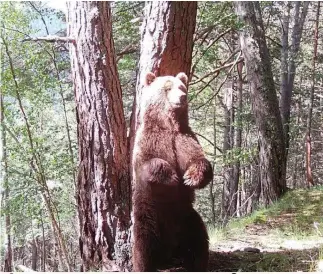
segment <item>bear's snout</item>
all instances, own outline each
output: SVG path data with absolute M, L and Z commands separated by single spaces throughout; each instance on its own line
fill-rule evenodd
M 172 106 L 175 107 L 180 107 L 185 104 L 186 104 L 187 98 L 187 97 L 186 93 L 179 89 L 175 90 L 172 90 L 168 95 L 168 99 Z

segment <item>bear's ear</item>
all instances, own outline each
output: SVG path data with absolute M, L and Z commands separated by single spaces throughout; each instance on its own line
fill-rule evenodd
M 145 86 L 149 86 L 156 78 L 155 74 L 151 72 L 148 72 L 145 77 Z
M 186 74 L 183 72 L 181 72 L 177 74 L 176 78 L 180 79 L 184 84 L 186 87 L 188 83 L 188 78 Z

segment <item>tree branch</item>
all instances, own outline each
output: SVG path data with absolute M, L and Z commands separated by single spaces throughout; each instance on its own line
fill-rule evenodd
M 37 37 L 31 38 L 33 37 L 23 39 L 22 42 L 30 41 L 34 41 L 39 42 L 37 41 L 54 42 L 59 42 L 63 43 L 70 42 L 75 43 L 75 39 L 70 37 L 63 37 L 51 35 L 49 35 L 45 37 Z
M 208 143 L 214 147 L 214 143 L 204 136 L 196 132 L 194 132 L 196 135 L 202 138 L 208 142 Z M 222 154 L 222 150 L 217 146 L 216 145 L 216 149 Z
M 221 38 L 232 30 L 232 28 L 229 28 L 227 29 L 221 33 L 215 38 L 210 42 L 206 49 L 202 52 L 201 56 L 200 56 L 192 67 L 191 74 L 192 76 L 194 73 L 195 69 L 197 65 L 200 61 L 202 58 L 210 48 L 211 47 Z M 212 27 L 214 26 L 210 26 Z M 212 28 L 211 29 L 212 32 Z
M 244 59 L 242 56 L 240 59 L 236 61 L 236 60 L 230 63 L 224 65 L 218 68 L 217 68 L 211 72 L 206 74 L 205 75 L 194 82 L 190 83 L 190 85 L 194 85 L 202 81 L 209 76 L 216 73 L 221 71 L 222 70 L 232 66 L 233 65 L 240 63 L 244 61 Z M 231 59 L 232 55 L 233 55 L 237 53 L 239 51 L 234 52 L 230 57 Z
M 220 85 L 217 91 L 212 95 L 210 99 L 208 99 L 205 103 L 201 105 L 194 109 L 197 110 L 209 103 L 220 91 L 222 87 L 227 80 L 228 76 L 230 75 L 232 70 L 234 67 L 234 66 L 243 61 L 243 58 L 241 58 L 241 50 L 240 52 L 236 60 L 235 60 L 230 68 L 228 73 L 227 73 L 225 78 Z M 207 87 L 210 83 L 212 81 L 216 78 L 218 74 L 212 78 L 197 94 L 197 95 Z
M 118 53 L 115 55 L 117 56 L 116 60 L 117 64 L 119 60 L 125 55 L 137 52 L 139 48 L 138 47 L 137 45 L 129 45 L 127 46 L 122 50 Z

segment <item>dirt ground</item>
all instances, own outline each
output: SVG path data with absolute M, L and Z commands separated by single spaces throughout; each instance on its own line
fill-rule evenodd
M 260 252 L 258 253 L 242 251 L 222 252 L 210 251 L 209 264 L 209 271 L 232 272 L 253 272 L 260 271 L 267 272 L 269 271 L 280 272 L 315 271 L 315 260 L 317 259 L 319 250 L 315 248 L 308 250 L 288 250 L 277 252 Z
M 209 271 L 234 272 L 240 271 L 247 272 L 254 272 L 258 271 L 269 272 L 280 272 L 315 271 L 317 266 L 317 261 L 319 257 L 320 249 L 322 253 L 323 241 L 323 237 L 309 237 L 301 239 L 286 239 L 276 236 L 272 231 L 261 226 L 254 225 L 246 229 L 242 235 L 238 235 L 220 241 L 211 245 L 209 259 Z

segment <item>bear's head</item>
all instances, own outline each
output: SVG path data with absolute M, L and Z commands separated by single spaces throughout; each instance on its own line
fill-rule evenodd
M 152 73 L 150 72 L 146 74 L 144 81 L 144 87 L 142 91 L 142 95 L 140 107 L 140 114 L 142 122 L 146 114 L 147 117 L 148 111 L 150 116 L 159 116 L 154 118 L 164 119 L 165 116 L 172 117 L 179 120 L 181 116 L 187 116 L 187 108 L 188 104 L 187 95 L 187 90 L 188 78 L 185 73 L 181 72 L 174 77 L 172 76 L 165 76 L 157 77 Z

